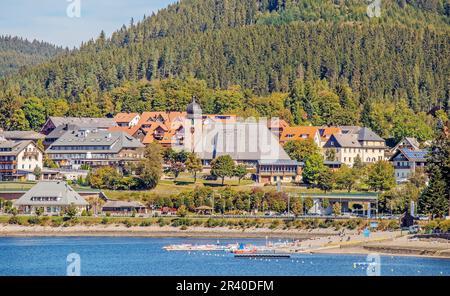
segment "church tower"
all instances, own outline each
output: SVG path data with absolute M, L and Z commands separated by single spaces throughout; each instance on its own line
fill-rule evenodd
M 191 103 L 187 107 L 187 118 L 185 126 L 185 146 L 186 150 L 194 153 L 198 153 L 202 152 L 202 110 L 200 105 L 196 102 L 196 98 L 194 96 Z

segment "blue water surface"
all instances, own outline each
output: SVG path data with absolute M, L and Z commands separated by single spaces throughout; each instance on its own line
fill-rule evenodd
M 79 253 L 81 260 L 81 275 L 245 275 L 297 275 L 337 275 L 366 276 L 366 255 L 348 255 L 314 254 L 293 255 L 291 259 L 279 259 L 261 260 L 237 259 L 231 254 L 223 252 L 169 252 L 162 249 L 164 245 L 186 243 L 196 244 L 216 243 L 218 239 L 180 238 L 91 237 L 29 237 L 25 238 L 0 238 L 0 275 L 67 275 L 67 255 L 71 253 Z M 450 275 L 450 260 L 444 259 L 392 256 L 381 256 L 381 275 Z M 253 239 L 221 239 L 220 244 L 237 243 L 265 244 L 265 240 Z

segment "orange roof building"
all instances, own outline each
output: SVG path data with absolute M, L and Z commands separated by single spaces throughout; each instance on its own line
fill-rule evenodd
M 277 118 L 269 121 L 268 122 L 268 129 L 280 138 L 285 128 L 286 128 L 290 127 L 288 123 L 285 120 Z
M 288 127 L 284 128 L 280 135 L 280 144 L 284 145 L 286 143 L 289 141 L 292 141 L 309 139 L 313 140 L 320 148 L 320 135 L 319 130 L 317 127 L 309 126 L 296 126 L 294 127 Z
M 321 140 L 321 144 L 320 147 L 324 147 L 322 146 L 330 139 L 332 135 L 337 134 L 342 134 L 342 130 L 338 127 L 320 127 L 319 130 Z
M 120 128 L 121 127 L 129 127 L 136 126 L 140 120 L 140 115 L 137 113 L 118 113 L 114 118 L 114 120 Z
M 119 113 L 114 118 L 118 125 L 119 126 L 109 129 L 112 131 L 123 131 L 136 138 L 140 139 L 143 144 L 149 144 L 155 141 L 159 142 L 164 147 L 170 147 L 175 144 L 182 144 L 184 137 L 184 131 L 183 124 L 187 117 L 187 112 L 169 111 L 170 112 L 159 111 L 152 111 L 150 112 L 144 112 L 140 115 L 136 113 Z M 231 122 L 236 122 L 237 119 L 236 115 L 228 114 L 207 114 L 203 116 L 203 124 L 208 124 L 214 122 L 220 122 L 224 123 Z M 139 116 L 139 121 L 130 125 L 131 120 L 135 120 L 136 116 Z

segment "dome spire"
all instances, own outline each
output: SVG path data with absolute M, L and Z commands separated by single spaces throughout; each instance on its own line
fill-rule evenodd
M 196 102 L 196 97 L 194 96 L 193 95 L 191 103 L 187 106 L 187 117 L 190 119 L 194 119 L 201 118 L 202 114 L 202 110 L 200 105 Z

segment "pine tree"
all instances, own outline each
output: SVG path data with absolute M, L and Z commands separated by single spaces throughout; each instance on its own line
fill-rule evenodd
M 429 183 L 422 194 L 419 200 L 419 210 L 426 214 L 441 217 L 450 214 L 449 210 L 450 202 L 450 135 L 449 121 L 445 126 L 441 121 L 439 127 L 440 133 L 433 143 L 430 154 L 428 158 L 427 169 L 427 173 L 429 177 Z

